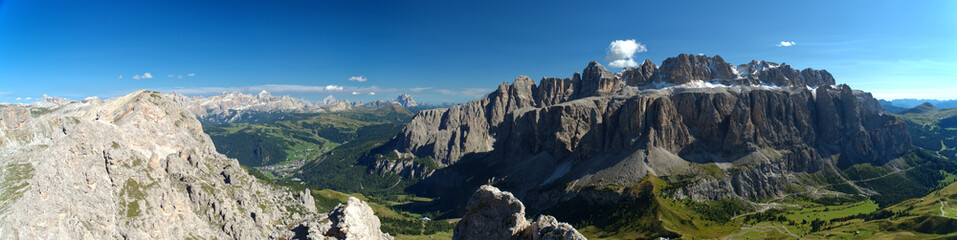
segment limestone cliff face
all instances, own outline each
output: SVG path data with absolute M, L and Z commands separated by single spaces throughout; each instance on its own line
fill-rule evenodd
M 0 106 L 0 191 L 0 227 L 3 239 L 99 239 L 122 238 L 147 239 L 155 238 L 166 239 L 202 238 L 207 239 L 263 239 L 277 227 L 316 213 L 314 203 L 308 193 L 292 193 L 261 184 L 245 172 L 236 161 L 217 153 L 209 137 L 203 133 L 199 122 L 186 110 L 164 95 L 154 92 L 140 91 L 108 102 L 92 101 L 74 102 L 51 108 L 26 108 L 18 106 Z
M 589 186 L 624 185 L 636 183 L 649 173 L 658 176 L 702 174 L 709 163 L 725 172 L 682 191 L 677 195 L 703 200 L 733 196 L 758 198 L 781 196 L 786 185 L 800 182 L 789 173 L 798 172 L 815 172 L 831 165 L 833 157 L 840 156 L 842 162 L 883 164 L 911 148 L 906 127 L 894 117 L 881 114 L 879 103 L 867 93 L 854 90 L 845 85 L 833 86 L 834 79 L 824 70 L 794 70 L 787 66 L 764 62 L 753 62 L 736 68 L 717 57 L 683 55 L 667 60 L 658 69 L 648 60 L 638 68 L 629 68 L 614 75 L 593 61 L 582 73 L 566 79 L 544 78 L 538 86 L 525 77 L 520 77 L 511 85 L 503 84 L 486 98 L 454 107 L 420 112 L 406 128 L 388 144 L 386 149 L 435 159 L 443 168 L 428 176 L 423 183 L 455 189 L 461 187 L 460 182 L 479 171 L 485 176 L 499 178 L 515 193 L 538 207 L 567 199 L 568 195 L 555 195 L 546 188 L 566 193 Z M 463 159 L 474 161 L 469 167 L 454 168 Z

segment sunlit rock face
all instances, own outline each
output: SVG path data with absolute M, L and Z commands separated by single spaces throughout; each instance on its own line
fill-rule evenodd
M 94 99 L 59 104 L 53 107 L 0 106 L 0 191 L 0 228 L 4 239 L 106 239 L 123 238 L 146 239 L 180 239 L 193 238 L 216 239 L 261 239 L 267 237 L 279 225 L 285 225 L 315 214 L 314 202 L 302 200 L 307 193 L 292 193 L 262 184 L 246 173 L 236 161 L 216 152 L 211 140 L 202 130 L 199 122 L 192 114 L 165 95 L 147 91 L 139 91 L 132 94 L 105 102 Z

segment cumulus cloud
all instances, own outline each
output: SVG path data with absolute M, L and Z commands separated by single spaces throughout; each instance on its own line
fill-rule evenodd
M 367 94 L 372 95 L 376 95 L 376 93 L 374 92 L 370 92 Z
M 142 75 L 136 75 L 132 78 L 136 80 L 143 79 L 150 79 L 154 77 L 148 72 L 147 72 Z
M 349 81 L 366 82 L 368 79 L 363 76 L 353 76 L 348 79 Z
M 344 87 L 335 85 L 327 85 L 326 87 L 325 85 L 325 90 L 328 91 L 341 91 L 345 88 Z
M 777 46 L 782 47 L 789 47 L 795 45 L 796 45 L 796 43 L 792 41 L 781 41 L 781 42 L 777 44 Z
M 612 42 L 609 46 L 607 52 L 606 60 L 609 61 L 609 66 L 614 68 L 629 67 L 634 67 L 638 66 L 637 62 L 633 60 L 634 54 L 640 52 L 646 52 L 647 50 L 645 45 L 633 39 L 626 40 L 617 40 Z
M 168 74 L 168 77 L 171 78 L 175 76 L 175 74 Z
M 195 76 L 195 73 L 191 73 L 187 74 L 188 77 L 192 77 Z
M 18 97 L 17 96 L 16 101 L 20 101 L 24 98 L 21 97 Z
M 358 95 L 359 93 L 354 91 L 353 90 L 352 95 Z
M 123 75 L 119 75 L 118 78 L 118 79 L 122 79 L 123 77 Z

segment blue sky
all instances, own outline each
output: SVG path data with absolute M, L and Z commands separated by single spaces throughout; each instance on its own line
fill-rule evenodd
M 426 102 L 462 102 L 476 98 L 518 75 L 568 77 L 595 59 L 607 65 L 606 53 L 611 41 L 634 39 L 648 48 L 634 55 L 635 61 L 650 59 L 656 63 L 681 53 L 717 55 L 736 65 L 755 59 L 787 63 L 798 68 L 828 69 L 841 82 L 872 93 L 881 98 L 957 98 L 957 1 L 874 1 L 863 3 L 847 1 L 753 1 L 743 2 L 705 1 L 696 2 L 656 1 L 544 2 L 488 1 L 81 1 L 5 0 L 0 1 L 0 102 L 28 102 L 44 94 L 80 99 L 87 96 L 116 97 L 138 89 L 182 92 L 191 95 L 213 95 L 225 90 L 255 92 L 265 88 L 274 94 L 319 99 L 329 95 L 352 100 L 387 99 L 404 92 Z M 363 82 L 348 80 L 359 75 L 368 80 Z M 782 41 L 795 43 L 791 46 L 778 46 Z

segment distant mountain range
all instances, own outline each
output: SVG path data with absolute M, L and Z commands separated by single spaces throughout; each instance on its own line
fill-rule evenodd
M 179 103 L 199 118 L 202 122 L 215 124 L 230 123 L 260 123 L 283 119 L 292 113 L 311 113 L 334 112 L 357 108 L 378 108 L 387 106 L 396 105 L 409 109 L 418 110 L 435 108 L 448 105 L 417 104 L 410 95 L 402 94 L 392 100 L 378 100 L 367 103 L 360 101 L 350 102 L 346 100 L 337 100 L 331 95 L 318 102 L 314 102 L 303 99 L 286 96 L 275 97 L 265 90 L 255 95 L 238 92 L 224 92 L 220 95 L 207 97 L 196 96 L 188 97 L 174 92 L 169 94 L 175 102 Z
M 910 108 L 913 108 L 925 103 L 928 103 L 940 108 L 953 108 L 957 107 L 957 100 L 948 100 L 926 99 L 897 99 L 893 100 L 878 100 L 883 108 L 888 111 L 894 113 Z

